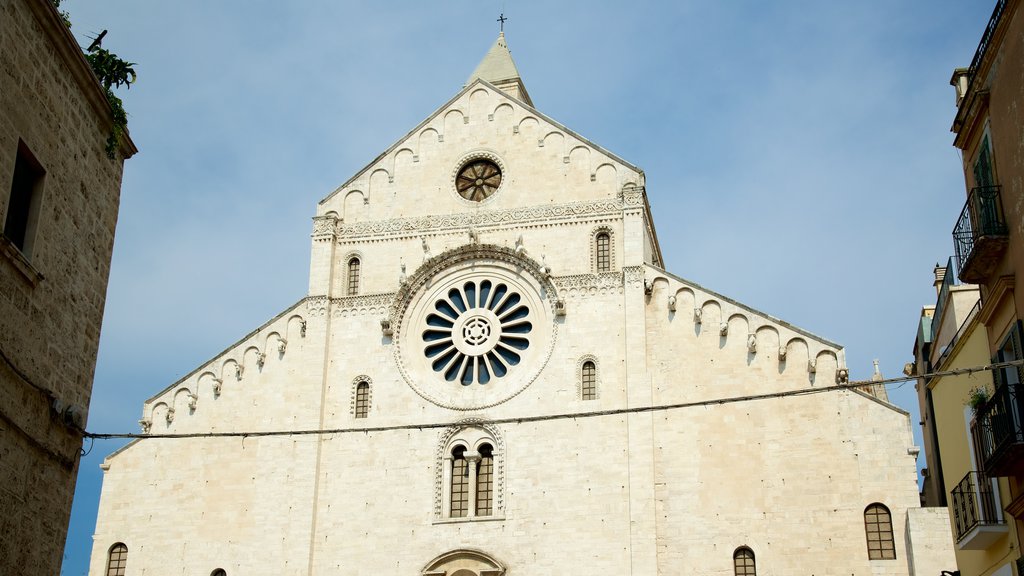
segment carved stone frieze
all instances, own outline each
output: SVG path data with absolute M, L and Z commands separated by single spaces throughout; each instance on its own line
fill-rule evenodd
M 352 223 L 337 222 L 336 233 L 338 237 L 348 239 L 369 236 L 421 236 L 425 232 L 437 233 L 443 231 L 485 226 L 489 226 L 537 221 L 559 221 L 586 216 L 613 216 L 622 212 L 623 202 L 617 199 L 588 202 L 578 202 L 543 206 L 523 207 L 456 214 L 441 214 L 419 217 Z
M 338 217 L 333 216 L 318 216 L 313 218 L 313 225 L 312 238 L 319 240 L 328 240 L 334 237 L 337 233 L 337 228 L 339 221 Z
M 308 314 L 312 317 L 322 317 L 326 315 L 328 304 L 328 298 L 325 296 L 311 296 L 306 299 L 306 305 Z
M 610 292 L 622 293 L 624 275 L 620 272 L 603 272 L 594 274 L 586 274 L 552 277 L 552 280 L 562 294 L 568 297 L 592 294 L 606 294 Z
M 333 317 L 344 317 L 368 314 L 381 315 L 386 315 L 394 299 L 394 293 L 382 293 L 377 294 L 354 296 L 331 299 L 331 308 Z
M 643 266 L 628 266 L 623 268 L 623 272 L 625 279 L 625 283 L 628 285 L 637 285 L 643 283 L 644 275 Z

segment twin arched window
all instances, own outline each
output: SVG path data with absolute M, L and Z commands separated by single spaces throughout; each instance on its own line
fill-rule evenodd
M 479 446 L 476 452 L 469 452 L 463 444 L 456 445 L 451 451 L 450 514 L 452 518 L 487 516 L 493 515 L 494 473 L 494 458 L 492 444 L 484 443 Z
M 873 503 L 864 510 L 864 518 L 869 560 L 891 560 L 896 559 L 891 514 L 887 507 L 879 503 Z
M 353 257 L 348 260 L 347 269 L 347 286 L 346 295 L 351 296 L 357 295 L 359 291 L 361 264 L 359 257 Z
M 743 547 L 737 548 L 733 555 L 735 576 L 756 576 L 755 557 L 753 551 L 744 545 Z
M 108 552 L 108 558 L 106 576 L 124 576 L 126 573 L 127 546 L 120 542 L 113 545 Z

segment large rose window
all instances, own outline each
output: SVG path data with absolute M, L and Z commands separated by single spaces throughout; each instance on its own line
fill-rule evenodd
M 424 398 L 442 407 L 460 410 L 475 410 L 499 404 L 519 394 L 537 378 L 550 357 L 556 332 L 552 287 L 546 278 L 534 272 L 534 263 L 519 258 L 511 249 L 489 245 L 457 249 L 442 255 L 428 268 L 417 272 L 407 284 L 408 289 L 396 311 L 400 321 L 393 339 L 398 367 L 409 386 Z
M 458 382 L 465 386 L 476 384 L 486 385 L 493 380 L 505 377 L 522 359 L 530 344 L 528 336 L 533 329 L 530 319 L 530 309 L 520 294 L 509 288 L 506 284 L 485 279 L 481 281 L 471 280 L 450 289 L 433 303 L 433 311 L 426 316 L 426 328 L 422 333 L 424 355 L 429 359 L 431 368 L 449 382 Z

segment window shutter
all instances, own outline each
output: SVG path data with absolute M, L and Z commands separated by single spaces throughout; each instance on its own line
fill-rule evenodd
M 1024 339 L 1024 327 L 1021 320 L 1017 320 L 1015 328 L 1011 332 L 1011 338 L 1014 360 L 1019 360 L 1024 359 L 1024 345 L 1021 344 Z M 1018 365 L 1014 367 L 1017 373 L 1017 383 L 1024 383 L 1024 365 Z
M 999 389 L 1004 383 L 1005 379 L 1003 375 L 1003 368 L 992 369 L 991 371 L 993 379 L 994 389 Z M 991 358 L 991 363 L 994 364 L 1001 362 L 1000 355 L 998 352 Z

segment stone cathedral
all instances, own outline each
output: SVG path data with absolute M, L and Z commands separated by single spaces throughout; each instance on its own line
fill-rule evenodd
M 905 575 L 914 573 L 914 511 L 918 505 L 915 456 L 908 414 L 888 403 L 883 391 L 865 388 L 800 395 L 777 394 L 847 381 L 843 347 L 666 271 L 640 169 L 540 112 L 534 106 L 501 35 L 460 92 L 318 204 L 313 218 L 309 294 L 145 403 L 141 423 L 143 435 L 196 435 L 179 439 L 137 439 L 107 458 L 90 575 L 326 576 L 339 574 L 460 576 L 536 575 Z M 751 395 L 757 400 L 717 402 Z

